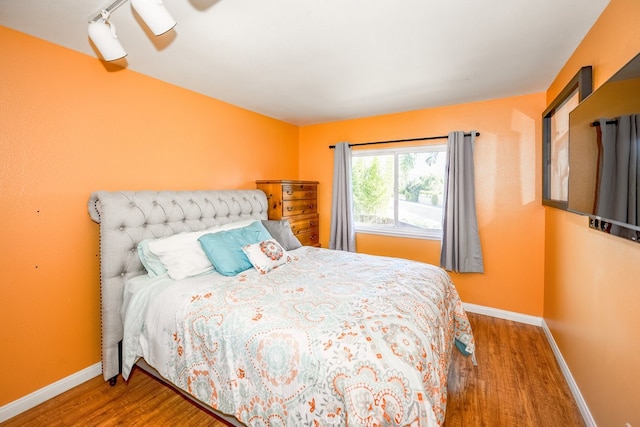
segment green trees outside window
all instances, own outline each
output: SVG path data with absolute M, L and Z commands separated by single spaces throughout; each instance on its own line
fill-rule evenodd
M 354 151 L 352 161 L 352 180 L 356 229 L 362 231 L 430 237 L 439 237 L 442 229 L 442 203 L 446 149 L 445 145 L 427 146 L 397 149 Z

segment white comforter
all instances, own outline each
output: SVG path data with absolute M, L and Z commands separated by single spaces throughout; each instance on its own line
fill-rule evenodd
M 455 339 L 462 350 L 471 354 L 475 348 L 472 332 L 457 293 L 446 272 L 434 266 L 406 260 L 304 247 L 290 252 L 295 261 L 263 275 L 252 269 L 231 278 L 215 273 L 174 281 L 166 277 L 140 277 L 130 281 L 126 287 L 123 317 L 125 326 L 123 373 L 126 379 L 137 358 L 142 357 L 166 379 L 217 410 L 234 416 L 247 425 L 415 425 L 440 426 L 444 421 L 446 402 L 446 383 L 451 353 Z

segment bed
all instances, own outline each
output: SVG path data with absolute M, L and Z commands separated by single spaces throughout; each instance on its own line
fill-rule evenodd
M 114 384 L 120 372 L 126 379 L 135 364 L 183 392 L 233 425 L 406 425 L 439 426 L 445 422 L 448 367 L 454 348 L 473 357 L 475 339 L 458 295 L 447 273 L 435 266 L 407 260 L 295 245 L 282 222 L 267 221 L 267 198 L 261 190 L 202 190 L 184 191 L 93 192 L 89 200 L 89 215 L 99 226 L 103 377 Z M 198 238 L 196 245 L 210 263 L 207 267 L 201 255 L 192 256 L 194 236 Z M 159 268 L 147 257 L 148 253 L 161 255 Z M 242 240 L 243 266 L 232 264 L 239 262 L 238 239 Z M 188 251 L 174 242 L 189 237 Z

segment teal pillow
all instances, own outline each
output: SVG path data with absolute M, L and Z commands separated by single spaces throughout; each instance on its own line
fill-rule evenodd
M 265 240 L 273 238 L 260 221 L 256 221 L 250 225 L 240 228 L 201 236 L 198 240 L 203 250 L 216 270 L 221 274 L 227 276 L 234 276 L 245 270 L 252 268 L 253 266 L 242 249 L 245 246 Z

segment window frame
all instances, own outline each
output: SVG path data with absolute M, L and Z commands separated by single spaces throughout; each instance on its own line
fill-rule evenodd
M 352 171 L 353 169 L 353 158 L 380 155 L 394 155 L 394 180 L 393 184 L 394 198 L 394 225 L 385 227 L 370 225 L 354 224 L 356 233 L 372 234 L 379 235 L 420 239 L 431 240 L 442 240 L 442 220 L 439 229 L 430 228 L 419 231 L 415 229 L 409 229 L 397 226 L 399 214 L 399 204 L 400 200 L 399 195 L 399 155 L 410 153 L 421 153 L 438 152 L 445 156 L 446 163 L 447 143 L 427 144 L 412 146 L 369 149 L 358 149 L 352 151 Z M 446 170 L 442 173 L 444 181 Z

